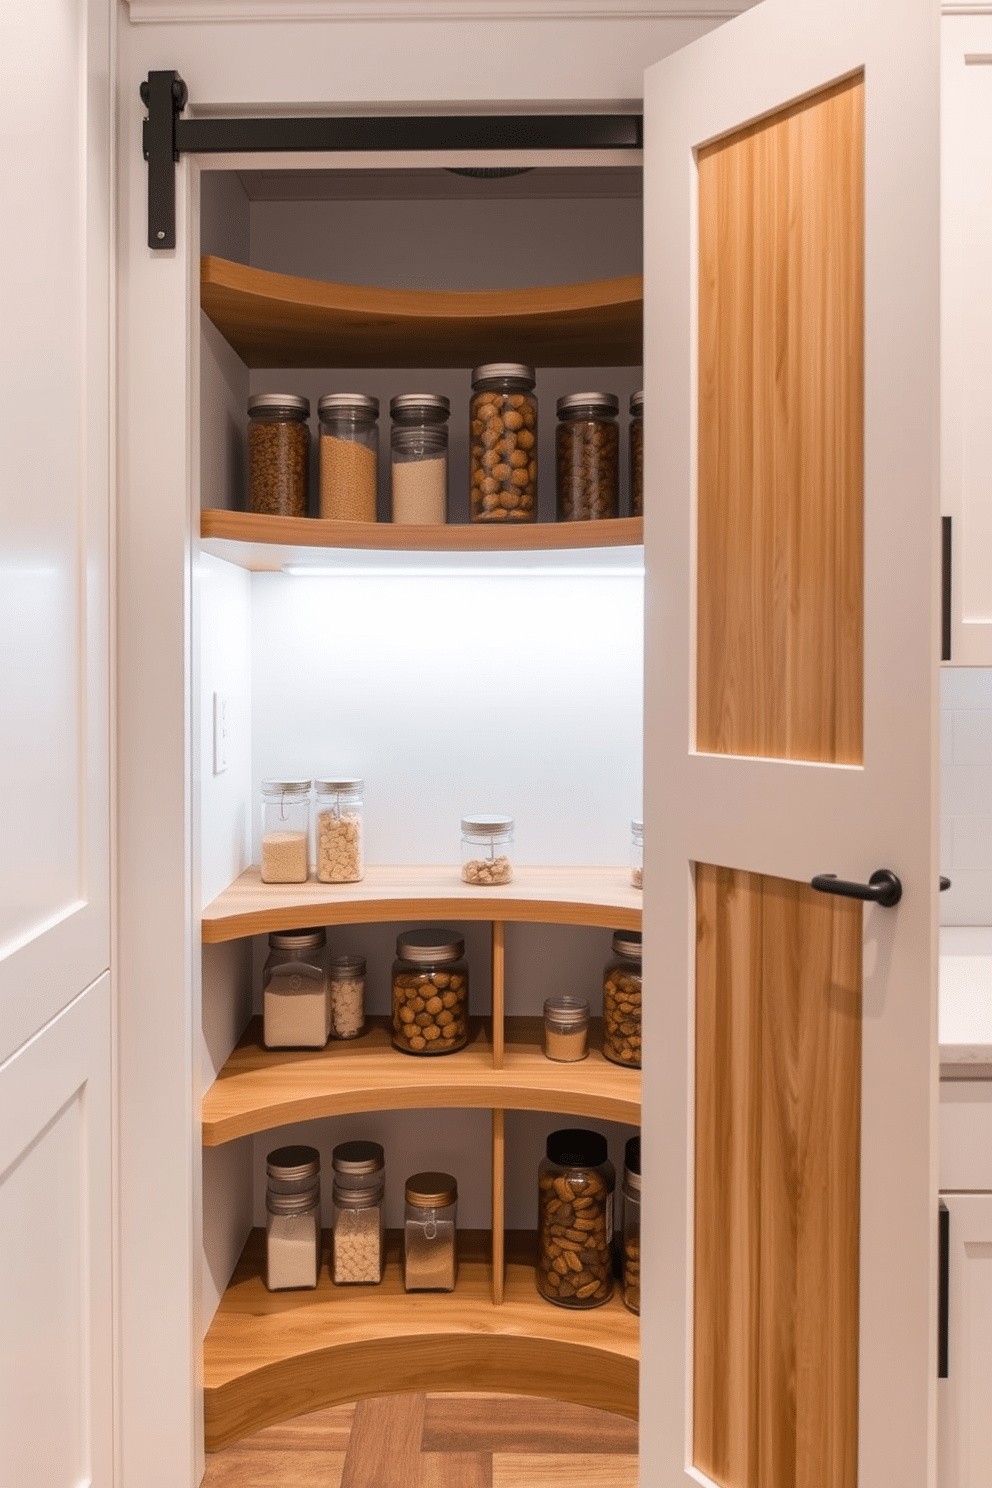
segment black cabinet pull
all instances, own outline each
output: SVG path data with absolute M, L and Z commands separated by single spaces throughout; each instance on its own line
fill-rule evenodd
M 946 1204 L 941 1200 L 939 1205 L 938 1298 L 938 1378 L 945 1379 L 949 1377 L 949 1321 L 950 1217 Z
M 822 892 L 878 904 L 884 907 L 893 907 L 900 901 L 902 894 L 901 880 L 889 869 L 880 869 L 871 874 L 868 885 L 842 880 L 831 874 L 816 875 L 811 881 L 811 887 Z

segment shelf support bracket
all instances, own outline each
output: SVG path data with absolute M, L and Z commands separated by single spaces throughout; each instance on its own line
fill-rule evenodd
M 176 245 L 175 224 L 175 166 L 180 158 L 176 134 L 177 120 L 188 99 L 188 90 L 179 73 L 174 71 L 151 71 L 140 87 L 140 96 L 149 112 L 143 128 L 143 153 L 148 165 L 148 247 L 157 250 L 174 249 Z

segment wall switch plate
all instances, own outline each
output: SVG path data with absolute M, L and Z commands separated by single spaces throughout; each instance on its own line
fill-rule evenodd
M 214 748 L 213 773 L 217 775 L 227 770 L 229 763 L 229 744 L 230 712 L 229 700 L 225 694 L 213 692 L 213 744 Z

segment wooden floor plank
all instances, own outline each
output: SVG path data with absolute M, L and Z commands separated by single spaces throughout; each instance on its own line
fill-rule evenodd
M 611 1413 L 555 1401 L 516 1397 L 449 1397 L 433 1395 L 426 1398 L 422 1449 L 427 1452 L 498 1452 L 504 1454 L 574 1452 L 577 1442 L 589 1453 L 637 1454 L 638 1425 Z
M 420 1469 L 419 1488 L 492 1488 L 492 1456 L 484 1452 L 435 1452 L 425 1451 L 420 1454 Z
M 420 1488 L 420 1457 L 425 1401 L 422 1393 L 364 1399 L 356 1405 L 353 1426 L 341 1481 L 341 1488 Z
M 342 1488 L 342 1478 L 346 1457 L 346 1452 L 291 1450 L 260 1451 L 235 1447 L 208 1457 L 201 1488 L 297 1488 L 304 1482 L 308 1488 Z
M 638 1488 L 638 1459 L 636 1455 L 605 1456 L 601 1454 L 497 1454 L 492 1455 L 492 1488 L 569 1488 Z
M 236 1449 L 244 1451 L 304 1450 L 311 1453 L 325 1451 L 344 1454 L 347 1449 L 354 1421 L 355 1402 L 323 1409 L 268 1426 L 239 1442 Z

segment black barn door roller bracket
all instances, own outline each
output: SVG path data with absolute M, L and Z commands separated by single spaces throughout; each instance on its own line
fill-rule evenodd
M 642 118 L 640 114 L 383 116 L 288 118 L 180 118 L 188 99 L 187 86 L 177 71 L 152 71 L 139 88 L 149 115 L 143 122 L 143 154 L 148 163 L 148 247 L 158 250 L 175 248 L 175 166 L 183 153 L 236 153 L 370 151 L 642 150 Z

